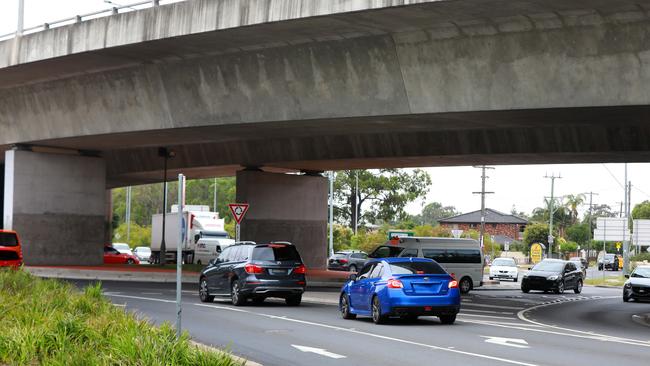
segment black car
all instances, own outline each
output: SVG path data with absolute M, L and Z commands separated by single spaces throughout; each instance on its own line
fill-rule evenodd
M 582 271 L 578 268 L 574 262 L 554 259 L 545 259 L 533 267 L 528 273 L 524 274 L 521 285 L 521 290 L 527 294 L 530 290 L 553 291 L 559 295 L 568 289 L 572 289 L 577 294 L 582 292 L 583 280 Z
M 618 271 L 619 269 L 619 257 L 615 254 L 605 254 L 604 257 L 604 266 L 605 270 L 609 269 L 613 271 Z M 598 270 L 603 270 L 603 258 L 598 259 Z
M 275 297 L 284 298 L 287 305 L 296 306 L 300 304 L 306 285 L 305 273 L 306 269 L 297 250 L 293 244 L 284 242 L 280 243 L 257 244 L 253 242 L 240 242 L 228 247 L 216 258 L 210 261 L 207 267 L 201 270 L 199 294 L 201 301 L 210 302 L 216 297 L 230 297 L 233 304 L 237 306 L 244 305 L 249 298 L 256 303 L 262 303 L 266 297 Z
M 623 301 L 627 302 L 631 299 L 638 300 L 650 300 L 650 265 L 646 265 L 642 266 L 639 266 L 633 271 L 631 275 L 625 275 L 629 278 L 625 283 L 623 291 Z
M 368 255 L 362 252 L 343 251 L 337 252 L 329 258 L 328 263 L 327 270 L 341 270 L 345 271 L 356 272 L 364 266 L 368 259 Z
M 573 257 L 569 259 L 569 260 L 575 264 L 577 268 L 581 270 L 583 275 L 583 280 L 587 277 L 587 273 L 588 263 L 585 258 L 577 257 Z

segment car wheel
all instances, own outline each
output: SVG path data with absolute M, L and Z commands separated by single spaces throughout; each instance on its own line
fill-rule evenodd
M 521 289 L 523 293 L 529 293 L 530 291 L 530 289 L 526 287 L 521 286 L 523 287 Z
M 197 265 L 202 265 L 202 264 L 201 260 L 198 260 L 197 263 Z
M 493 277 L 489 277 L 489 280 L 493 280 L 494 278 Z
M 376 295 L 373 299 L 372 304 L 372 319 L 375 324 L 382 324 L 386 322 L 387 317 L 384 315 L 382 315 L 381 305 L 379 299 Z
M 342 294 L 340 300 L 340 311 L 343 319 L 354 319 L 356 318 L 356 314 L 351 313 L 350 309 L 350 305 L 348 296 L 346 294 Z
M 299 306 L 301 302 L 302 296 L 303 295 L 295 295 L 285 299 L 285 303 L 289 306 Z
M 583 284 L 582 280 L 578 280 L 578 281 L 575 288 L 574 289 L 574 293 L 579 294 L 580 294 L 582 290 Z
M 629 296 L 626 295 L 624 291 L 623 296 L 623 302 L 629 302 L 630 299 Z
M 237 306 L 241 306 L 245 304 L 246 303 L 246 299 L 240 292 L 240 286 L 236 279 L 234 280 L 231 285 L 231 300 L 233 305 Z
M 441 323 L 444 324 L 452 324 L 455 322 L 456 318 L 456 314 L 452 314 L 454 315 L 440 315 L 439 318 Z
M 357 271 L 357 267 L 355 265 L 351 265 L 349 268 L 349 271 L 352 272 L 356 273 Z
M 599 265 L 598 268 L 599 271 L 603 270 L 603 269 L 602 265 Z
M 207 280 L 204 276 L 204 278 L 202 278 L 200 282 L 199 295 L 201 301 L 204 302 L 211 302 L 214 300 L 214 296 L 210 296 L 208 287 Z
M 472 284 L 471 280 L 467 277 L 463 277 L 465 278 L 462 278 L 459 284 L 460 292 L 464 294 L 469 293 L 472 288 Z
M 131 265 L 135 263 L 133 259 L 132 258 L 128 258 L 126 262 L 127 264 Z
M 557 285 L 557 289 L 555 291 L 556 294 L 563 294 L 565 290 L 564 286 L 564 282 L 562 281 Z

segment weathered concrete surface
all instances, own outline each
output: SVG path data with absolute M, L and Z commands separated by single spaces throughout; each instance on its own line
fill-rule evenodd
M 94 265 L 103 263 L 103 254 L 105 219 L 105 165 L 103 159 L 97 158 L 55 154 L 44 154 L 27 151 L 11 150 L 6 152 L 5 167 L 4 228 L 16 230 L 22 238 L 24 260 L 27 265 L 47 264 L 52 265 L 84 264 Z
M 272 241 L 288 241 L 296 245 L 307 267 L 315 269 L 321 269 L 326 267 L 327 255 L 327 207 L 328 183 L 326 177 L 316 176 L 278 174 L 246 170 L 237 173 L 237 202 L 250 204 L 249 209 L 241 226 L 241 240 L 250 240 L 262 243 Z
M 173 146 L 179 154 L 170 164 L 173 174 L 181 171 L 190 177 L 231 175 L 242 165 L 254 165 L 277 171 L 490 163 L 650 161 L 648 121 L 650 100 L 650 36 L 649 1 L 562 0 L 336 1 L 279 0 L 197 1 L 112 17 L 28 36 L 12 42 L 20 44 L 16 65 L 0 69 L 0 146 L 21 143 L 100 151 L 106 159 L 109 186 L 157 181 L 163 164 L 155 149 L 161 145 Z M 37 45 L 50 45 L 47 37 L 70 40 L 56 52 Z M 163 32 L 165 22 L 174 23 Z M 74 71 L 59 69 L 62 64 Z

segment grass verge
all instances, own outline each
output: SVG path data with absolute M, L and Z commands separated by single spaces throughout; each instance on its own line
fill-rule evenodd
M 65 282 L 37 278 L 22 270 L 0 270 L 0 365 L 156 365 L 212 365 L 223 366 L 240 365 L 227 354 L 215 352 L 192 345 L 187 332 L 176 340 L 175 331 L 168 323 L 157 327 L 146 321 L 137 319 L 134 315 L 114 306 L 101 295 L 101 284 L 89 286 L 82 292 Z
M 602 276 L 595 276 L 597 277 L 589 278 L 585 279 L 585 285 L 593 285 L 618 286 L 622 287 L 627 279 L 622 276 L 610 277 L 606 277 L 603 280 Z

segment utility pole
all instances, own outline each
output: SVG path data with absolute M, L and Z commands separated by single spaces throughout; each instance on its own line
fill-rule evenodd
M 359 174 L 357 169 L 355 172 L 355 198 L 354 203 L 355 201 L 354 226 L 354 233 L 356 236 L 358 229 L 358 224 L 359 208 L 358 210 L 359 205 L 358 200 L 359 202 Z
M 592 223 L 593 209 L 592 211 L 593 205 L 593 196 L 595 195 L 599 195 L 598 193 L 590 192 L 588 192 L 590 198 L 589 199 L 589 225 L 590 239 L 591 239 L 593 238 L 593 227 Z M 590 252 L 590 248 L 591 240 L 589 240 L 587 243 L 587 260 L 589 260 Z
M 629 251 L 630 241 L 629 239 L 630 235 L 629 226 L 625 234 L 625 239 L 623 243 L 623 257 L 624 261 L 623 272 L 624 276 L 629 274 Z M 627 181 L 627 162 L 625 165 L 626 190 L 625 194 L 626 208 L 626 224 L 629 224 L 630 220 L 631 194 L 631 181 Z
M 548 246 L 548 258 L 551 258 L 552 252 L 552 247 L 554 242 L 553 231 L 553 225 L 554 207 L 553 209 L 554 201 L 554 185 L 555 179 L 560 179 L 563 177 L 554 175 L 548 176 L 548 174 L 543 177 L 546 178 L 551 179 L 551 196 L 549 202 L 549 223 Z
M 473 194 L 481 194 L 481 220 L 480 227 L 479 240 L 481 248 L 485 247 L 484 246 L 485 224 L 485 194 L 493 194 L 494 192 L 485 192 L 486 180 L 487 176 L 486 175 L 486 169 L 496 169 L 493 167 L 488 167 L 484 165 L 480 166 L 474 166 L 474 168 L 480 168 L 482 171 L 481 180 L 482 178 L 482 187 L 480 192 L 473 192 Z M 491 260 L 494 260 L 494 245 L 492 245 L 491 252 Z
M 214 181 L 214 212 L 218 212 L 217 203 L 217 190 L 218 192 L 217 183 L 217 179 L 215 176 Z
M 130 231 L 131 219 L 131 215 L 132 187 L 128 186 L 126 190 L 126 210 L 125 219 L 127 227 L 127 240 L 126 238 L 127 243 L 130 243 Z
M 334 189 L 333 187 L 334 183 L 335 175 L 334 171 L 330 171 L 329 178 L 329 240 L 328 257 L 334 254 L 333 247 L 333 202 L 334 204 L 333 197 Z

